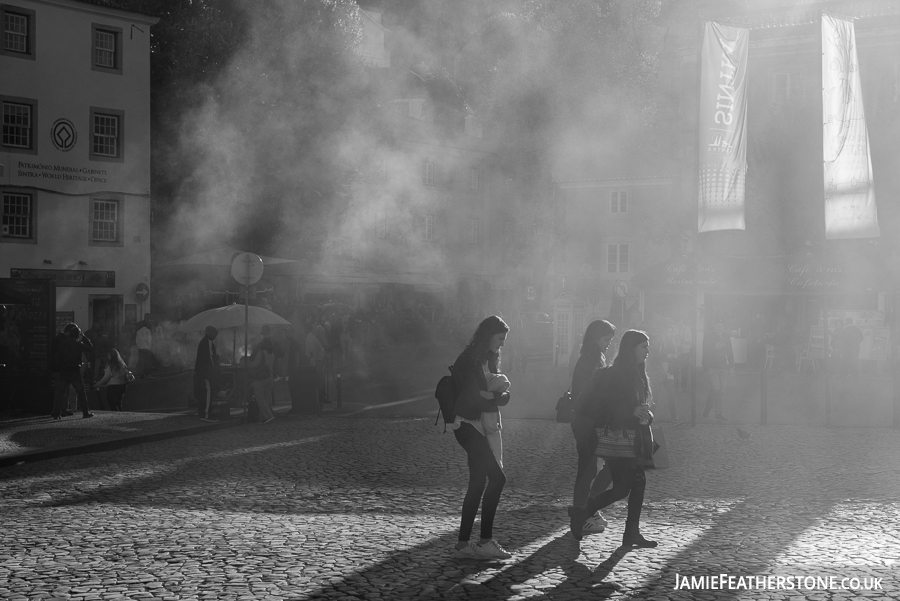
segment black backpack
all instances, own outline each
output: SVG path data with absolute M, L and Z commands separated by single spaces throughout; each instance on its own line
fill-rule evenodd
M 457 395 L 452 375 L 453 369 L 453 366 L 448 367 L 451 373 L 442 377 L 437 384 L 435 391 L 435 396 L 439 405 L 439 410 L 435 422 L 436 426 L 439 418 L 443 415 L 444 425 L 444 432 L 446 432 L 447 424 L 455 422 L 456 414 L 455 407 Z

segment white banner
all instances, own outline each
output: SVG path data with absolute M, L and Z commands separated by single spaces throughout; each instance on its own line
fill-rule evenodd
M 870 238 L 880 236 L 875 200 L 873 172 L 866 125 L 856 50 L 855 32 L 853 22 L 822 13 L 823 138 L 825 229 L 827 239 Z
M 749 30 L 706 21 L 701 56 L 701 78 L 699 128 L 699 189 L 698 232 L 722 230 L 745 230 L 745 178 L 747 169 L 746 150 L 747 102 L 747 63 L 749 43 Z

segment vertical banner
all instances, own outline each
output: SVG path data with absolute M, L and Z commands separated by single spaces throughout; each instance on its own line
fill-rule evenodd
M 722 25 L 706 21 L 702 43 L 699 129 L 699 193 L 698 232 L 707 232 L 719 230 L 745 229 L 745 179 L 747 168 L 746 154 L 747 76 L 747 65 L 749 42 L 749 29 Z
M 824 190 L 826 239 L 872 238 L 880 235 L 876 209 L 873 173 L 858 66 L 853 22 L 823 13 L 821 19 L 822 33 L 823 131 Z

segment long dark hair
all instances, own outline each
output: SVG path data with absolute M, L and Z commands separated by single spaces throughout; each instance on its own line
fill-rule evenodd
M 108 363 L 112 372 L 120 372 L 126 367 L 125 363 L 118 350 L 112 347 L 108 352 Z
M 620 342 L 618 351 L 612 367 L 622 374 L 626 386 L 633 387 L 633 393 L 641 401 L 649 401 L 651 397 L 651 388 L 646 373 L 645 362 L 636 363 L 634 353 L 636 347 L 645 342 L 649 342 L 649 337 L 646 332 L 638 330 L 629 330 L 624 333 Z
M 608 321 L 604 320 L 595 320 L 590 323 L 584 333 L 580 354 L 585 354 L 585 351 L 592 352 L 598 352 L 597 342 L 606 335 L 614 335 L 616 329 L 614 325 Z
M 510 328 L 499 316 L 491 315 L 483 320 L 477 328 L 466 348 L 466 352 L 480 363 L 487 361 L 489 365 L 490 370 L 495 373 L 499 370 L 500 358 L 500 353 L 490 351 L 489 344 L 492 337 L 497 334 L 505 334 L 509 332 Z

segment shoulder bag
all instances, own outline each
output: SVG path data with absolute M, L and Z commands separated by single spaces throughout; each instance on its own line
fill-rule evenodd
M 597 429 L 597 444 L 594 455 L 606 458 L 614 457 L 631 458 L 635 458 L 635 431 L 623 428 L 619 429 L 611 429 L 606 426 Z

